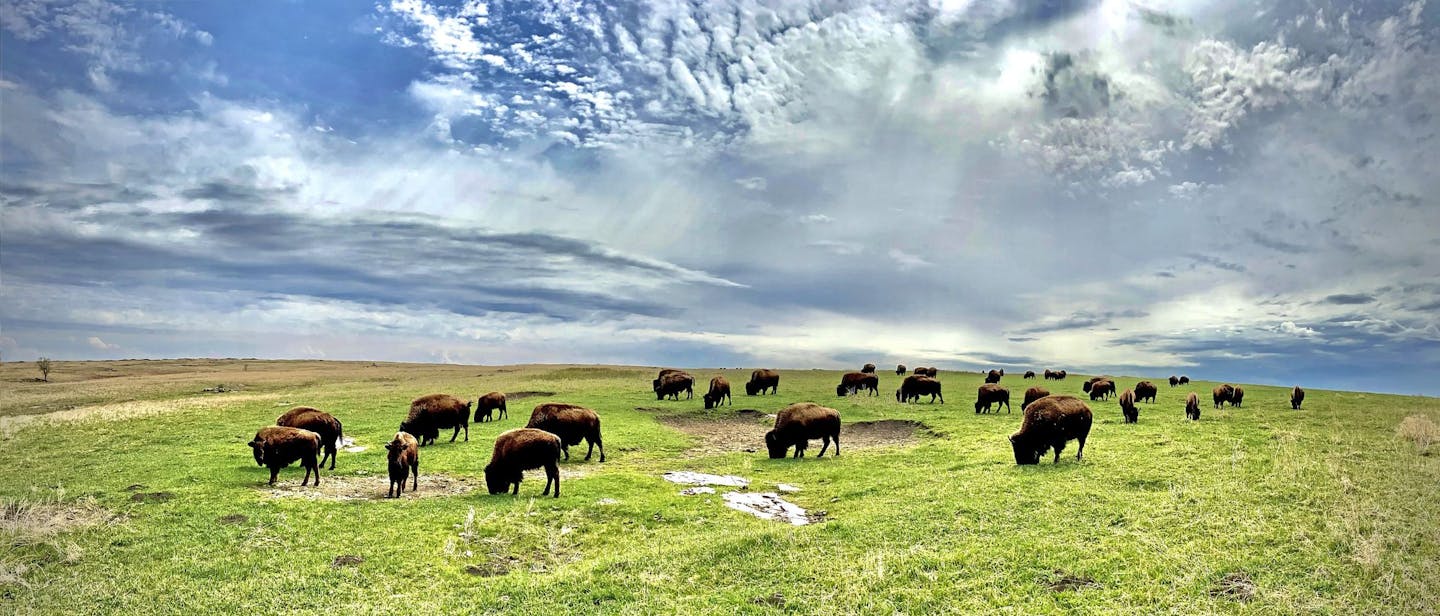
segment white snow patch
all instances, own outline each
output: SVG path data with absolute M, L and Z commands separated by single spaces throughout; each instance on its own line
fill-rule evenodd
M 717 492 L 714 488 L 706 486 L 699 486 L 695 487 L 689 488 L 680 491 L 680 495 L 689 496 L 701 494 L 713 494 Z
M 727 507 L 751 514 L 762 519 L 782 521 L 798 526 L 808 525 L 811 521 L 804 509 L 786 501 L 777 494 L 772 492 L 758 493 L 727 492 L 722 497 Z
M 788 484 L 780 483 L 775 485 L 780 492 L 790 493 L 799 492 L 802 488 Z
M 685 471 L 672 471 L 664 474 L 663 478 L 669 482 L 692 485 L 714 485 L 746 488 L 750 483 L 748 479 L 731 475 L 718 475 Z

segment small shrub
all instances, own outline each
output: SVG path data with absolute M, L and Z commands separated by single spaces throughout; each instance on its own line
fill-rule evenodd
M 1395 432 L 1400 439 L 1413 442 L 1421 454 L 1427 453 L 1430 446 L 1435 443 L 1440 441 L 1440 427 L 1427 417 L 1419 415 L 1412 415 L 1403 419 Z
M 53 367 L 52 361 L 46 357 L 41 357 L 36 362 L 37 369 L 42 373 L 42 377 L 44 381 L 48 382 L 48 376 Z

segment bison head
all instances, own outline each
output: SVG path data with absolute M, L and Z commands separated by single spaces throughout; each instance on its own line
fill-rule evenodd
M 983 408 L 988 406 L 979 400 L 974 403 L 975 413 L 981 413 Z
M 782 443 L 774 430 L 772 430 L 766 433 L 765 440 L 770 459 L 781 459 L 785 458 L 788 447 L 786 444 Z
M 1030 441 L 1019 434 L 1010 436 L 1010 440 L 1017 465 L 1033 465 L 1038 463 L 1045 450 L 1036 448 Z
M 258 438 L 248 443 L 248 444 L 252 449 L 253 456 L 258 466 L 264 466 L 264 449 L 263 444 Z
M 837 386 L 836 390 L 837 396 L 845 397 L 850 390 L 843 384 L 841 384 Z
M 745 387 L 747 395 L 756 395 L 757 390 L 756 383 L 750 382 L 746 383 Z
M 513 482 L 508 474 L 502 472 L 496 468 L 494 464 L 489 464 L 484 469 L 485 479 L 487 487 L 489 493 L 493 495 L 505 493 L 509 489 Z
M 704 408 L 708 410 L 714 408 L 716 405 L 716 400 L 711 394 L 707 393 L 702 396 L 704 404 Z

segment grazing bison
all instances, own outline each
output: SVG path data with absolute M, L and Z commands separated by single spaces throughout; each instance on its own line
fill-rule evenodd
M 1011 410 L 1008 389 L 993 383 L 986 383 L 977 389 L 977 400 L 974 405 L 976 413 L 990 412 L 992 404 L 997 405 L 994 409 L 998 412 L 999 405 L 1004 405 L 1008 414 Z
M 1092 382 L 1089 392 L 1091 400 L 1106 399 L 1115 394 L 1116 387 L 1113 381 L 1105 379 Z
M 508 417 L 505 394 L 498 392 L 490 392 L 480 397 L 476 402 L 474 422 L 479 423 Z M 494 414 L 498 410 L 498 415 Z
M 589 446 L 584 460 L 589 460 L 596 447 L 600 449 L 600 463 L 606 461 L 601 434 L 601 425 L 599 416 L 591 409 L 576 405 L 563 403 L 542 403 L 535 407 L 526 428 L 532 428 L 552 433 L 561 439 L 561 450 L 565 459 L 569 460 L 568 447 L 579 444 L 583 439 Z
M 411 435 L 404 432 L 397 432 L 391 442 L 384 444 L 387 451 L 388 471 L 390 485 L 387 491 L 387 498 L 397 498 L 404 494 L 407 475 L 413 474 L 412 491 L 418 490 L 418 471 L 419 457 L 417 440 Z
M 938 370 L 933 367 L 917 367 L 912 372 L 916 375 L 927 376 L 931 378 L 936 378 L 938 374 Z
M 1179 384 L 1179 380 L 1177 376 L 1171 375 L 1168 380 L 1171 387 L 1175 387 Z
M 687 373 L 678 372 L 668 374 L 661 378 L 659 384 L 655 390 L 658 400 L 662 400 L 668 397 L 678 401 L 680 392 L 687 393 L 687 400 L 693 398 L 694 377 Z
M 897 401 L 907 403 L 913 400 L 918 402 L 920 395 L 931 395 L 930 403 L 934 403 L 937 397 L 943 405 L 944 401 L 941 382 L 930 377 L 919 375 L 909 375 L 902 383 L 896 394 Z
M 1009 436 L 1016 462 L 1021 465 L 1036 464 L 1047 451 L 1053 448 L 1056 464 L 1066 443 L 1071 440 L 1078 440 L 1077 461 L 1082 459 L 1083 451 L 1093 420 L 1091 411 L 1085 403 L 1071 396 L 1047 396 L 1036 401 L 1024 409 L 1022 424 L 1019 431 Z
M 1234 389 L 1231 385 L 1223 384 L 1215 387 L 1212 391 L 1212 397 L 1214 408 L 1220 409 L 1225 403 L 1229 402 Z
M 873 395 L 878 395 L 878 377 L 872 373 L 872 374 L 853 372 L 842 375 L 842 381 L 837 386 L 836 391 L 838 396 L 855 395 L 861 390 L 867 390 Z
M 731 398 L 731 389 L 728 380 L 721 376 L 711 378 L 709 391 L 703 396 L 704 406 L 705 409 L 715 408 L 721 405 L 722 401 Z M 731 399 L 729 404 L 733 405 L 733 399 Z
M 1149 381 L 1141 381 L 1134 386 L 1134 391 L 1136 402 L 1147 401 L 1151 403 L 1155 402 L 1156 395 L 1158 394 L 1158 387 L 1153 383 Z
M 1043 372 L 1043 376 L 1045 380 L 1055 380 L 1057 377 L 1057 373 L 1049 369 L 1045 369 Z
M 1244 394 L 1243 388 L 1239 386 L 1234 386 L 1230 399 L 1230 405 L 1233 407 L 1238 407 L 1242 406 Z
M 1033 371 L 1026 371 L 1022 378 L 1027 380 L 1036 378 L 1036 373 Z
M 1186 401 L 1186 415 L 1187 419 L 1199 421 L 1201 409 L 1198 396 L 1194 392 L 1190 392 L 1187 396 Z
M 807 402 L 802 402 L 789 405 L 777 413 L 774 428 L 764 436 L 770 459 L 784 458 L 789 448 L 793 446 L 795 450 L 794 458 L 802 458 L 810 440 L 815 439 L 823 439 L 822 449 L 818 457 L 822 457 L 833 440 L 835 447 L 835 457 L 840 454 L 841 415 L 834 409 Z
M 896 376 L 904 376 L 907 372 L 907 367 L 903 364 L 899 364 L 896 368 Z
M 1062 369 L 1062 370 L 1057 371 L 1056 376 L 1056 380 L 1065 380 L 1068 375 L 1067 371 Z
M 1292 409 L 1296 410 L 1300 409 L 1305 397 L 1305 391 L 1297 385 L 1292 388 L 1290 400 L 1292 405 Z
M 418 438 L 422 447 L 434 443 L 438 437 L 439 431 L 448 428 L 455 429 L 450 442 L 454 442 L 463 428 L 465 432 L 465 441 L 468 441 L 468 427 L 471 403 L 447 394 L 432 394 L 415 399 L 412 403 L 408 416 L 399 426 L 399 431 L 410 433 Z
M 1000 382 L 1003 372 L 991 369 L 985 376 L 985 383 L 990 384 L 995 384 Z
M 873 374 L 876 372 L 876 368 L 875 364 L 871 363 L 865 363 L 860 372 L 867 374 Z
M 1132 389 L 1127 389 L 1119 395 L 1118 400 L 1124 419 L 1124 423 L 1138 423 L 1138 409 L 1136 406 L 1136 394 Z
M 1186 376 L 1182 375 L 1181 377 L 1180 375 L 1178 382 L 1183 385 L 1184 384 L 1189 384 L 1190 380 L 1188 376 Z
M 561 438 L 548 431 L 530 428 L 518 428 L 501 433 L 496 439 L 491 460 L 483 469 L 489 494 L 501 494 L 513 487 L 513 494 L 518 495 L 519 486 L 523 478 L 523 471 L 544 467 L 548 482 L 541 496 L 549 495 L 552 483 L 554 487 L 554 498 L 560 498 L 560 478 L 558 461 L 563 448 Z
M 1037 386 L 1028 389 L 1025 393 L 1022 405 L 1022 410 L 1034 401 L 1049 395 L 1051 394 L 1047 389 Z
M 771 393 L 778 394 L 778 385 L 780 380 L 780 376 L 777 371 L 766 369 L 759 369 L 752 372 L 751 379 L 745 386 L 747 395 L 764 394 L 768 388 Z
M 329 469 L 334 470 L 338 444 L 343 437 L 343 430 L 341 422 L 330 414 L 308 407 L 295 407 L 278 417 L 274 424 L 278 426 L 298 428 L 312 431 L 320 435 L 324 455 L 318 463 L 323 467 L 328 459 L 330 465 Z
M 307 486 L 313 471 L 316 487 L 320 481 L 320 469 L 317 459 L 321 451 L 321 436 L 310 430 L 284 426 L 271 426 L 260 429 L 249 444 L 258 466 L 268 466 L 270 473 L 269 485 L 275 485 L 279 470 L 297 461 L 307 470 L 301 486 Z

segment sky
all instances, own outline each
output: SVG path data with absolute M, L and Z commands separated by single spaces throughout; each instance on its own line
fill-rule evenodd
M 865 363 L 1101 372 L 1439 395 L 1440 381 L 1440 1 L 1065 0 L 521 2 L 146 2 L 5 0 L 0 7 L 0 354 L 4 360 L 208 357 L 314 358 L 476 363 L 553 362 L 843 368 Z

